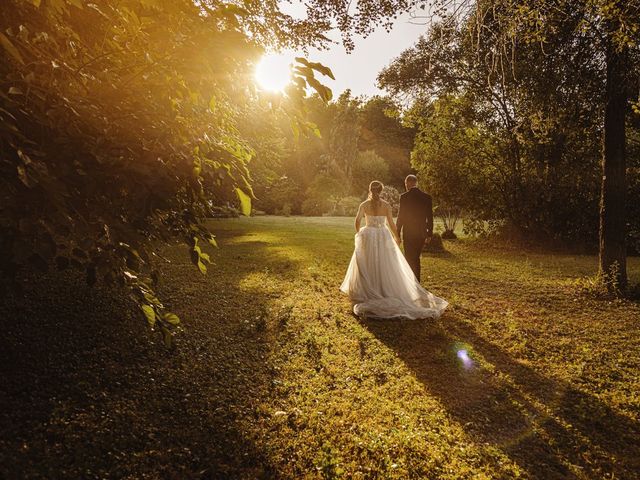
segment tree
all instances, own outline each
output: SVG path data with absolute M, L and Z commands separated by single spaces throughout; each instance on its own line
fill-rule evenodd
M 626 288 L 627 282 L 626 255 L 626 238 L 627 234 L 626 203 L 627 186 L 626 177 L 626 114 L 629 95 L 627 77 L 630 73 L 628 48 L 626 44 L 621 45 L 612 38 L 605 40 L 606 85 L 602 169 L 603 169 L 600 210 L 600 231 L 599 264 L 600 272 L 604 275 L 611 276 L 621 289 Z M 619 30 L 620 25 L 614 25 L 610 32 Z M 640 15 L 640 8 L 637 8 L 637 15 Z M 636 29 L 640 24 L 636 19 Z
M 389 97 L 374 96 L 363 103 L 360 109 L 360 118 L 361 128 L 359 144 L 365 148 L 373 150 L 387 162 L 390 174 L 388 181 L 399 187 L 403 186 L 404 178 L 411 172 L 410 161 L 410 153 L 413 146 L 415 130 L 402 123 L 401 108 Z
M 369 183 L 374 180 L 380 181 L 384 184 L 388 181 L 389 173 L 389 167 L 385 159 L 380 156 L 373 150 L 369 150 L 359 153 L 353 166 L 353 194 L 360 195 L 367 191 Z
M 521 137 L 526 133 L 514 113 L 523 99 L 532 96 L 543 100 L 546 93 L 548 109 L 552 111 L 559 105 L 561 117 L 572 111 L 570 103 L 554 103 L 559 93 L 569 100 L 576 87 L 592 92 L 592 104 L 598 108 L 586 117 L 599 128 L 603 139 L 602 168 L 606 174 L 602 176 L 600 246 L 600 269 L 605 274 L 613 268 L 617 270 L 615 275 L 618 285 L 626 284 L 624 244 L 625 235 L 624 126 L 624 116 L 627 109 L 629 75 L 635 63 L 629 59 L 637 57 L 639 34 L 640 2 L 597 1 L 593 2 L 517 2 L 492 0 L 484 2 L 418 2 L 419 4 L 439 7 L 444 17 L 437 30 L 445 41 L 457 35 L 453 52 L 475 51 L 475 57 L 454 55 L 451 68 L 440 60 L 443 54 L 432 48 L 428 50 L 431 64 L 422 62 L 424 80 L 432 89 L 480 86 L 474 78 L 476 69 L 486 74 L 483 83 L 491 86 L 483 89 L 494 97 L 494 113 L 504 117 L 507 126 L 506 131 L 512 138 L 512 172 L 516 180 L 521 169 L 523 156 Z M 533 148 L 553 161 L 556 152 L 566 152 L 564 128 L 557 128 L 559 135 L 546 135 L 549 141 L 534 137 Z M 410 74 L 420 75 L 419 62 L 412 62 L 409 56 L 401 56 L 397 64 Z M 515 199 L 522 194 L 521 181 L 515 181 L 512 195 Z M 416 83 L 396 78 L 401 89 Z M 529 122 L 532 128 L 545 126 L 539 122 Z M 537 72 L 537 76 L 527 75 L 527 68 Z M 430 43 L 435 44 L 439 38 L 432 34 Z
M 3 80 L 0 96 L 0 168 L 3 172 L 0 202 L 0 244 L 3 254 L 0 266 L 3 275 L 16 279 L 20 270 L 76 267 L 84 273 L 90 285 L 99 280 L 129 287 L 149 324 L 159 328 L 168 344 L 179 319 L 167 310 L 153 292 L 152 254 L 158 243 L 177 236 L 187 241 L 191 261 L 204 274 L 210 259 L 202 245 L 217 243 L 203 222 L 211 212 L 211 204 L 233 197 L 243 212 L 250 213 L 252 192 L 247 166 L 255 151 L 239 131 L 238 121 L 258 104 L 258 96 L 246 79 L 251 78 L 253 65 L 267 43 L 280 44 L 294 31 L 296 41 L 322 42 L 323 25 L 279 15 L 276 2 L 246 2 L 245 7 L 217 2 L 133 0 L 127 3 L 104 0 L 86 3 L 68 0 L 38 1 L 9 0 L 0 7 L 0 70 Z M 301 103 L 307 87 L 315 89 L 326 102 L 331 95 L 314 74 L 333 76 L 327 67 L 300 59 L 294 70 L 295 81 L 283 95 L 267 100 L 287 113 L 298 131 L 315 131 L 305 118 Z
M 360 104 L 359 100 L 352 98 L 350 90 L 346 90 L 340 96 L 335 104 L 335 113 L 327 144 L 327 150 L 325 158 L 327 170 L 331 170 L 333 174 L 339 175 L 348 186 L 351 186 L 353 181 L 353 166 L 358 154 L 358 142 L 360 134 L 360 125 L 358 117 Z
M 614 284 L 624 289 L 627 283 L 626 264 L 626 149 L 625 126 L 630 94 L 629 83 L 633 69 L 629 50 L 637 50 L 640 45 L 640 2 L 636 0 L 628 1 L 604 0 L 581 2 L 566 1 L 562 2 L 548 1 L 537 2 L 534 7 L 528 2 L 507 2 L 496 0 L 478 9 L 479 14 L 498 12 L 491 20 L 491 27 L 484 21 L 483 26 L 493 29 L 492 40 L 494 44 L 505 45 L 504 41 L 534 41 L 542 46 L 555 32 L 557 25 L 573 24 L 574 19 L 580 20 L 573 32 L 573 50 L 578 54 L 585 52 L 602 60 L 599 66 L 605 73 L 602 164 L 602 186 L 601 190 L 599 267 L 602 274 L 613 277 Z M 586 45 L 579 41 L 585 31 L 593 33 L 594 42 Z M 516 22 L 523 22 L 522 28 L 512 28 Z
M 436 203 L 463 208 L 467 213 L 489 219 L 505 219 L 510 230 L 525 238 L 543 238 L 569 241 L 594 237 L 589 233 L 596 225 L 596 205 L 591 209 L 584 208 L 596 188 L 597 139 L 599 114 L 592 101 L 600 79 L 587 76 L 589 64 L 581 59 L 564 58 L 551 62 L 533 47 L 522 47 L 512 66 L 518 73 L 499 82 L 488 82 L 494 67 L 486 64 L 467 34 L 464 23 L 454 28 L 435 24 L 430 34 L 400 56 L 379 77 L 382 84 L 396 95 L 405 95 L 413 99 L 413 105 L 406 117 L 418 131 L 412 158 L 414 168 L 419 169 L 436 197 Z M 559 33 L 555 40 L 560 49 L 565 39 Z M 562 83 L 563 89 L 553 88 Z

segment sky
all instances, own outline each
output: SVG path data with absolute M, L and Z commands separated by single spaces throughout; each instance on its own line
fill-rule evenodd
M 314 49 L 310 50 L 307 56 L 308 60 L 322 63 L 330 68 L 337 80 L 318 75 L 319 80 L 324 84 L 332 89 L 335 98 L 347 88 L 351 89 L 353 96 L 364 95 L 369 96 L 385 93 L 376 87 L 376 78 L 378 73 L 403 51 L 413 45 L 421 35 L 426 32 L 426 26 L 409 23 L 410 18 L 408 13 L 398 17 L 392 30 L 388 33 L 381 27 L 366 38 L 355 37 L 355 47 L 351 53 L 347 53 L 341 44 L 331 45 L 328 50 L 320 51 Z M 283 2 L 282 7 L 283 11 L 293 16 L 304 15 L 304 8 L 300 2 L 290 5 Z M 282 52 L 283 62 L 292 61 L 294 56 L 301 54 L 301 52 Z M 339 40 L 339 33 L 335 32 L 331 37 Z

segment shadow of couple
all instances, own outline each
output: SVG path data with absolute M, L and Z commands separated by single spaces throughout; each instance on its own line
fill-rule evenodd
M 453 418 L 462 425 L 472 439 L 497 446 L 533 478 L 634 478 L 640 470 L 640 427 L 637 422 L 617 412 L 595 396 L 564 381 L 553 379 L 518 361 L 479 333 L 473 326 L 463 320 L 464 310 L 449 310 L 440 322 L 428 323 L 424 321 L 367 319 L 361 321 L 378 339 L 395 351 L 431 395 L 437 397 Z

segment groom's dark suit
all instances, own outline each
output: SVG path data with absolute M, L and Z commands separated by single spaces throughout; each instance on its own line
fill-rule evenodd
M 397 225 L 398 235 L 402 234 L 405 258 L 413 271 L 419 282 L 420 280 L 420 257 L 426 238 L 432 235 L 433 227 L 433 222 L 432 201 L 431 196 L 423 192 L 416 187 L 415 186 L 400 196 L 400 206 L 397 221 Z

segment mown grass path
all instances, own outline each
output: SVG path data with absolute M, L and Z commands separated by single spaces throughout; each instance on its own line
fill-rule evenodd
M 172 261 L 161 266 L 164 282 L 160 294 L 184 320 L 185 330 L 177 339 L 178 348 L 170 353 L 143 338 L 144 333 L 122 320 L 132 334 L 123 340 L 104 327 L 81 359 L 96 369 L 76 367 L 57 374 L 45 394 L 21 401 L 43 412 L 44 423 L 33 421 L 28 433 L 19 434 L 22 419 L 2 420 L 12 428 L 0 441 L 4 450 L 13 448 L 12 465 L 33 474 L 64 471 L 66 477 L 162 478 L 379 478 L 417 479 L 520 478 L 558 479 L 637 478 L 640 463 L 640 305 L 631 302 L 598 300 L 580 292 L 575 279 L 595 273 L 596 259 L 589 256 L 547 255 L 495 250 L 464 241 L 447 242 L 448 254 L 423 256 L 424 286 L 452 303 L 440 321 L 361 321 L 350 314 L 350 303 L 337 291 L 354 245 L 349 219 L 258 218 L 211 221 L 220 243 L 207 276 L 196 274 L 182 246 L 169 247 L 164 254 Z M 108 309 L 83 303 L 72 310 L 107 322 Z M 64 360 L 69 345 L 63 343 L 48 354 L 47 362 Z M 631 281 L 640 282 L 640 261 L 630 258 Z M 15 352 L 4 353 L 11 361 L 23 361 L 18 373 L 34 367 Z M 12 401 L 21 398 L 19 377 L 12 382 Z M 46 333 L 29 333 L 31 342 L 46 342 Z M 21 314 L 30 319 L 41 310 L 32 305 Z M 47 401 L 52 391 L 61 402 Z

